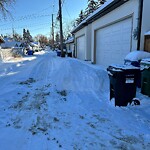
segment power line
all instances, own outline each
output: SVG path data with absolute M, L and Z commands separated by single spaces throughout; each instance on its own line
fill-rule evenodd
M 43 14 L 36 16 L 35 17 L 32 13 L 32 15 L 21 17 L 19 19 L 12 21 L 11 22 L 12 23 L 19 22 L 17 21 L 21 22 L 19 21 L 29 20 L 33 20 L 39 18 L 43 17 L 41 18 L 46 17 L 51 17 L 51 15 L 49 14 Z M 9 22 L 6 23 L 1 25 L 0 26 L 4 26 L 8 24 L 10 24 L 10 22 Z
M 63 7 L 65 0 L 63 0 L 62 3 L 62 7 Z
M 26 28 L 30 27 L 31 27 L 31 28 L 36 26 L 40 26 L 45 25 L 50 23 L 48 21 L 47 23 L 37 24 L 27 24 L 29 25 L 25 24 L 27 25 L 15 26 L 13 28 L 16 29 L 20 29 L 23 28 L 21 29 L 28 27 Z M 8 27 L 10 28 L 6 28 L 0 29 L 1 31 L 5 31 L 4 30 L 6 31 L 8 30 L 12 30 L 12 28 L 12 27 Z
M 69 18 L 71 18 L 71 17 L 66 7 L 65 8 L 67 15 L 68 13 Z

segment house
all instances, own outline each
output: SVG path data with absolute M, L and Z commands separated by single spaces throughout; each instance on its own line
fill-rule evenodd
M 148 16 L 150 13 L 149 5 L 150 7 L 150 0 L 108 0 L 92 14 L 77 26 L 72 32 L 75 37 L 75 52 L 76 57 L 82 60 L 89 60 L 93 63 L 107 67 L 109 65 L 115 63 L 123 63 L 125 56 L 130 52 L 136 50 L 144 50 L 144 34 L 150 30 L 150 20 Z
M 65 41 L 67 52 L 72 52 L 73 57 L 74 55 L 74 49 L 75 51 L 74 46 L 74 37 L 70 37 Z
M 40 45 L 40 43 L 38 42 L 30 42 L 30 46 L 32 47 L 32 50 L 37 51 L 39 51 Z
M 3 39 L 4 42 L 1 44 L 1 50 L 0 57 L 3 61 L 4 60 L 11 57 L 22 57 L 24 52 L 24 50 L 21 46 L 20 48 L 21 44 L 21 42 L 15 41 L 13 38 L 5 37 Z
M 1 44 L 1 46 L 3 49 L 16 47 L 20 47 L 21 43 L 22 42 L 15 41 L 15 40 L 11 38 L 5 37 L 4 40 L 5 42 Z

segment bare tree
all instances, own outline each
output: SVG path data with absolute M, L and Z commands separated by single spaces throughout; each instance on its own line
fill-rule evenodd
M 40 34 L 34 37 L 36 41 L 39 41 L 41 45 L 48 45 L 49 44 L 49 40 L 48 39 L 45 35 Z
M 7 15 L 11 16 L 10 11 L 9 12 L 8 7 L 12 6 L 12 4 L 16 1 L 14 0 L 0 0 L 0 13 L 3 17 L 5 20 Z
M 70 35 L 73 28 L 74 22 L 76 20 L 71 20 L 73 21 L 67 21 L 62 25 L 64 25 L 63 30 L 63 35 L 64 39 L 67 39 L 68 35 Z

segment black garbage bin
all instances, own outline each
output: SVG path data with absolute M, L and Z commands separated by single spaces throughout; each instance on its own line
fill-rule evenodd
M 72 57 L 72 50 L 67 50 L 68 57 Z
M 107 69 L 109 75 L 110 81 L 110 101 L 113 98 L 115 98 L 115 106 L 127 106 L 129 102 L 130 103 L 131 103 L 133 98 L 136 96 L 136 88 L 137 80 L 140 69 L 136 67 L 123 65 L 111 65 L 113 66 L 109 66 Z
M 72 52 L 68 52 L 68 57 L 72 57 Z
M 135 67 L 139 67 L 137 68 L 140 69 L 140 61 L 142 60 L 135 61 L 125 60 L 124 64 L 127 65 L 131 65 Z M 140 88 L 141 88 L 141 72 L 139 70 L 137 77 L 137 87 Z

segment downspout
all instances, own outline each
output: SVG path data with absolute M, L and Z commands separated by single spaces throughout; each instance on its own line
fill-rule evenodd
M 137 50 L 140 50 L 140 46 L 141 36 L 141 32 L 142 22 L 143 8 L 143 0 L 139 0 L 139 4 L 138 15 L 138 23 L 137 28 L 138 30 L 137 35 L 138 33 L 137 38 L 138 36 L 137 43 Z

